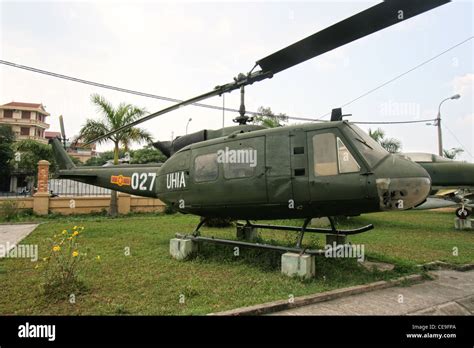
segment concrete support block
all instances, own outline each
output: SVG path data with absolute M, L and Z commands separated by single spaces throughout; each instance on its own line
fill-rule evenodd
M 346 244 L 347 240 L 347 236 L 345 235 L 327 234 L 326 237 L 326 245 L 330 245 L 333 246 L 335 242 L 335 245 L 341 245 Z
M 258 233 L 258 232 L 257 228 L 249 226 L 242 225 L 238 225 L 237 228 L 237 239 L 249 241 L 253 241 L 257 239 Z
M 197 252 L 197 243 L 189 239 L 175 238 L 174 238 L 170 240 L 170 253 L 173 258 L 180 260 L 184 259 Z
M 457 217 L 454 219 L 454 223 L 455 229 L 460 230 L 471 230 L 472 228 L 472 220 L 470 219 L 461 219 Z
M 315 276 L 315 256 L 306 254 L 301 255 L 296 253 L 291 253 L 289 252 L 282 255 L 281 262 L 281 272 L 289 276 L 297 276 L 305 278 L 311 278 Z

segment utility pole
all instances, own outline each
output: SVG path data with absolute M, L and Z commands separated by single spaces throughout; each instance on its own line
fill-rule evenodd
M 442 138 L 441 119 L 441 112 L 440 114 L 441 107 L 444 102 L 448 100 L 453 100 L 458 99 L 460 98 L 460 94 L 456 94 L 452 96 L 441 101 L 438 108 L 438 112 L 436 120 L 436 125 L 438 129 L 438 146 L 439 156 L 443 157 L 443 147 Z

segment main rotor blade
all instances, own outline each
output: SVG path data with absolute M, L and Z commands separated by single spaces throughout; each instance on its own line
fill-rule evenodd
M 120 132 L 156 117 L 167 113 L 190 104 L 192 104 L 208 98 L 226 93 L 239 88 L 267 78 L 272 78 L 272 73 L 264 73 L 259 71 L 246 75 L 240 75 L 232 82 L 224 85 L 216 86 L 214 90 L 178 103 L 130 123 L 120 127 L 84 144 L 84 145 L 88 145 L 103 139 L 108 138 L 115 133 Z
M 310 36 L 272 54 L 256 62 L 264 72 L 270 71 L 274 74 L 346 44 L 417 15 L 447 3 L 451 0 L 389 0 L 382 3 L 378 4 L 318 32 Z
M 163 109 L 159 111 L 146 116 L 139 119 L 135 121 L 120 127 L 84 144 L 84 145 L 88 145 L 96 142 L 103 139 L 108 138 L 114 134 L 135 126 L 146 121 L 156 117 L 167 113 L 189 104 L 191 104 L 208 98 L 219 94 L 219 91 L 212 91 L 201 95 L 184 101 Z

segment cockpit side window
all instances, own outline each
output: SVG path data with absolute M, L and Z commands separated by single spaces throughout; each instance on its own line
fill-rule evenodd
M 359 165 L 342 140 L 333 133 L 323 133 L 314 135 L 312 139 L 313 144 L 314 164 L 314 172 L 316 176 L 326 176 L 357 172 L 361 171 Z
M 314 172 L 316 176 L 322 176 L 337 175 L 338 173 L 337 163 L 336 142 L 336 136 L 332 133 L 315 134 L 312 139 L 313 144 L 314 162 Z
M 338 136 L 337 141 L 338 160 L 339 168 L 339 172 L 342 173 L 347 173 L 358 172 L 360 171 L 360 167 L 352 155 L 339 137 Z

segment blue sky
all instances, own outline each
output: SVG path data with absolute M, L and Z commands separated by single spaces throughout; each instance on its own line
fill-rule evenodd
M 240 72 L 247 72 L 257 60 L 338 21 L 378 3 L 378 1 L 246 2 L 22 2 L 0 1 L 0 55 L 1 59 L 73 76 L 160 95 L 183 99 L 206 92 L 216 85 L 228 82 Z M 473 3 L 469 1 L 455 1 L 451 3 L 284 71 L 273 78 L 247 88 L 247 110 L 255 110 L 262 105 L 292 116 L 318 117 L 465 39 L 473 36 Z M 413 120 L 436 117 L 439 101 L 456 93 L 462 93 L 461 99 L 444 103 L 442 111 L 444 123 L 449 129 L 443 131 L 445 148 L 460 147 L 459 140 L 470 154 L 474 156 L 473 44 L 472 40 L 413 72 L 348 106 L 342 111 L 353 114 L 352 119 L 364 121 Z M 58 115 L 63 114 L 69 135 L 76 134 L 87 118 L 99 117 L 88 96 L 93 93 L 100 93 L 115 103 L 123 101 L 145 107 L 151 113 L 171 104 L 165 102 L 77 84 L 0 65 L 0 103 L 14 101 L 43 102 L 50 114 L 51 130 L 59 130 Z M 222 125 L 222 112 L 194 107 L 187 107 L 143 124 L 157 139 L 168 140 L 171 136 L 184 134 L 187 120 L 192 117 L 189 132 L 205 128 L 216 129 Z M 422 124 L 381 126 L 389 137 L 400 138 L 404 151 L 437 152 L 436 128 Z M 226 106 L 239 108 L 239 93 L 234 92 L 226 96 Z M 222 99 L 216 96 L 206 102 L 221 106 Z M 231 125 L 234 114 L 226 113 L 226 125 Z M 473 162 L 473 158 L 466 152 L 461 158 Z M 106 144 L 99 148 L 103 150 L 112 147 Z

